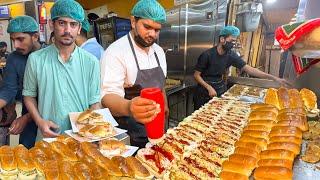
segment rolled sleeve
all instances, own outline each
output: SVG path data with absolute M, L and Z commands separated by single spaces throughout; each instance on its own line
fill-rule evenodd
M 31 54 L 28 59 L 25 71 L 24 77 L 23 88 L 23 93 L 22 91 L 23 96 L 37 97 L 37 83 L 36 68 L 34 62 L 35 58 L 33 58 L 32 54 Z
M 100 71 L 99 62 L 95 59 L 93 68 L 92 69 L 90 87 L 90 91 L 89 104 L 91 105 L 100 102 Z M 95 58 L 94 56 L 93 58 Z
M 106 95 L 109 94 L 115 94 L 124 97 L 125 94 L 123 85 L 125 80 L 126 74 L 125 66 L 121 63 L 121 58 L 113 54 L 112 53 L 112 49 L 107 49 L 103 55 L 101 59 L 101 98 Z
M 14 59 L 11 59 L 9 55 L 6 66 L 4 70 L 4 74 L 2 82 L 2 86 L 0 88 L 0 99 L 2 99 L 8 103 L 12 103 L 15 99 L 16 95 L 18 91 L 19 85 L 17 72 L 15 68 L 15 66 Z
M 195 69 L 196 71 L 203 72 L 207 69 L 208 65 L 209 56 L 207 52 L 208 51 L 204 52 L 199 56 L 196 66 L 195 65 Z

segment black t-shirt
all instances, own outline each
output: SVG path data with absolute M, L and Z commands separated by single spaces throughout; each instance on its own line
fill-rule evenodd
M 230 66 L 233 66 L 237 68 L 242 69 L 246 64 L 235 52 L 231 51 L 223 55 L 220 55 L 217 51 L 217 49 L 218 48 L 214 47 L 209 49 L 204 52 L 199 56 L 198 61 L 196 65 L 195 70 L 201 72 L 201 77 L 206 81 L 217 81 L 221 80 L 222 76 Z

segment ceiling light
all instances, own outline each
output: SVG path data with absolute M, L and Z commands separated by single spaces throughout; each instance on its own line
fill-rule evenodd
M 267 3 L 272 3 L 276 2 L 276 0 L 267 0 Z

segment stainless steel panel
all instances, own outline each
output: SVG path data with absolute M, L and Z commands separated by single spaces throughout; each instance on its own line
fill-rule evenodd
M 185 80 L 187 76 L 193 73 L 195 65 L 200 54 L 213 46 L 214 42 L 218 40 L 218 35 L 219 31 L 225 24 L 226 20 L 227 0 L 198 0 L 194 1 L 191 1 L 167 11 L 167 24 L 164 24 L 159 36 L 159 45 L 165 50 L 167 59 L 168 72 L 168 76 L 171 77 L 179 75 L 180 79 Z M 168 49 L 172 49 L 172 51 L 166 51 Z

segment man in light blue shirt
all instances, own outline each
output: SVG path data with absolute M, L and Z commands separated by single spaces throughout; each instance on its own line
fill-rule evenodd
M 88 20 L 86 18 L 82 23 L 82 28 L 80 33 L 81 34 L 77 36 L 76 41 L 75 41 L 77 45 L 95 56 L 99 61 L 104 51 L 103 47 L 98 43 L 95 37 L 88 39 L 87 34 L 90 30 L 90 24 Z
M 76 37 L 80 33 L 81 27 L 81 23 L 84 19 L 84 11 L 80 4 L 73 0 L 57 0 L 51 10 L 51 17 L 55 40 L 53 44 L 39 51 L 30 54 L 27 63 L 24 78 L 23 94 L 26 106 L 29 112 L 38 126 L 37 140 L 47 137 L 54 137 L 63 132 L 71 128 L 68 114 L 71 112 L 78 112 L 83 111 L 88 108 L 95 109 L 100 108 L 100 72 L 99 63 L 93 55 L 78 47 L 74 42 Z M 38 101 L 34 98 L 38 95 Z

